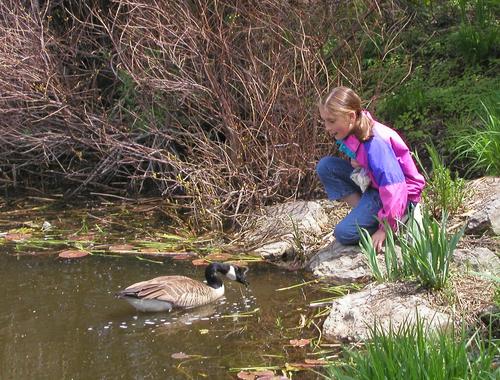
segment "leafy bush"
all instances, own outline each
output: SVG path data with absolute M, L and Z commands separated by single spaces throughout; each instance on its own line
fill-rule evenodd
M 465 181 L 457 176 L 453 179 L 449 169 L 445 166 L 433 144 L 426 144 L 426 148 L 430 159 L 432 168 L 430 172 L 425 169 L 420 159 L 417 154 L 416 159 L 422 170 L 427 183 L 423 193 L 423 199 L 428 209 L 432 211 L 432 214 L 438 217 L 442 215 L 444 211 L 452 215 L 457 213 L 463 206 L 464 201 L 466 197 L 466 186 Z
M 499 349 L 498 345 L 492 341 L 487 344 L 477 332 L 470 338 L 466 336 L 463 330 L 459 332 L 452 328 L 451 330 L 429 335 L 421 320 L 417 320 L 416 324 L 412 325 L 407 321 L 396 331 L 391 328 L 387 333 L 375 325 L 370 332 L 371 338 L 364 351 L 347 351 L 345 363 L 341 363 L 328 369 L 330 378 L 345 380 L 350 379 L 385 380 L 398 379 L 413 380 L 430 379 L 434 380 L 447 379 L 497 379 L 500 374 L 500 368 L 494 368 L 494 361 Z
M 453 149 L 456 154 L 456 159 L 465 160 L 470 163 L 468 173 L 469 174 L 479 171 L 492 175 L 500 175 L 500 113 L 497 102 L 497 107 L 488 108 L 484 103 L 483 106 L 485 114 L 480 116 L 481 126 L 471 128 L 469 125 L 464 125 L 457 131 L 452 139 Z

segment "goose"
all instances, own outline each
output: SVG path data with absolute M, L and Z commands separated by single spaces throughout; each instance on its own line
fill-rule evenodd
M 224 295 L 224 286 L 222 281 L 216 274 L 221 273 L 228 278 L 239 282 L 247 286 L 248 284 L 245 277 L 248 268 L 244 268 L 224 263 L 213 262 L 207 266 L 205 272 L 206 284 L 188 277 L 178 275 L 157 277 L 146 281 L 135 283 L 122 290 L 117 293 L 117 297 L 125 300 L 139 311 L 148 312 L 170 311 L 175 308 L 187 309 L 207 304 L 212 302 Z

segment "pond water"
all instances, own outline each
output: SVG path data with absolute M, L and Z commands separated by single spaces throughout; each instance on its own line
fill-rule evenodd
M 128 256 L 95 255 L 76 260 L 61 260 L 52 252 L 33 250 L 27 254 L 10 242 L 5 242 L 0 253 L 0 273 L 3 300 L 0 312 L 0 379 L 232 379 L 244 368 L 269 367 L 277 374 L 282 374 L 282 369 L 298 370 L 288 363 L 303 363 L 308 360 L 323 358 L 331 353 L 318 338 L 318 309 L 309 307 L 310 302 L 326 296 L 315 286 L 297 286 L 281 290 L 308 280 L 305 273 L 288 271 L 263 263 L 251 263 L 247 277 L 251 285 L 246 288 L 235 282 L 225 281 L 226 293 L 222 299 L 208 306 L 186 312 L 156 313 L 139 313 L 124 301 L 114 298 L 115 292 L 135 282 L 163 275 L 179 274 L 203 280 L 204 266 L 194 266 L 191 262 L 165 258 L 151 262 Z M 320 379 L 318 374 L 309 370 L 293 371 L 293 379 Z M 289 341 L 302 338 L 310 339 L 310 343 L 303 347 L 297 347 Z

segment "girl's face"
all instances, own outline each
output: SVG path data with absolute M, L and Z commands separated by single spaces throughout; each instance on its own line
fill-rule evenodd
M 333 113 L 323 107 L 320 107 L 320 114 L 321 118 L 324 123 L 325 129 L 329 135 L 333 137 L 337 140 L 341 140 L 347 137 L 350 133 L 353 127 L 354 117 L 355 113 Z

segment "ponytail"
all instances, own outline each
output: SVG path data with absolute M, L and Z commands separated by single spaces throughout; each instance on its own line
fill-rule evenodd
M 364 142 L 370 139 L 373 135 L 372 129 L 373 127 L 373 121 L 369 115 L 361 109 L 361 98 L 351 89 L 346 87 L 335 87 L 332 91 L 320 105 L 322 108 L 327 110 L 333 114 L 346 114 L 354 111 L 356 115 L 356 119 L 351 133 L 354 134 L 359 141 Z

